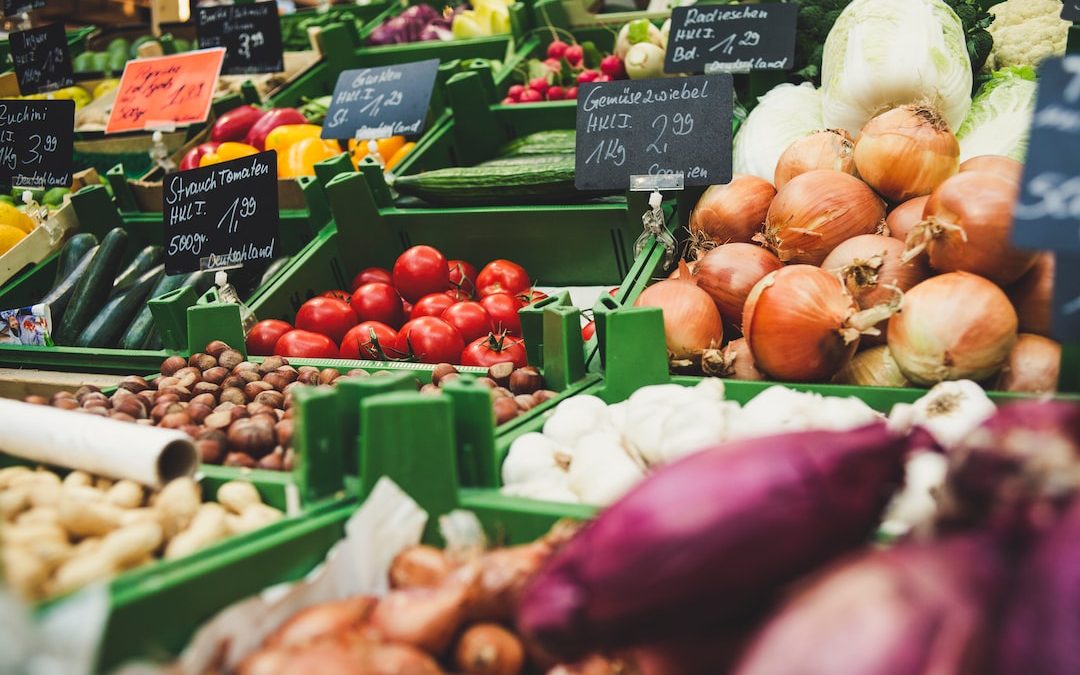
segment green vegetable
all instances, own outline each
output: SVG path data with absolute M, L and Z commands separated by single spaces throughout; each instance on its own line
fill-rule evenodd
M 55 187 L 45 191 L 42 200 L 42 204 L 49 206 L 53 206 L 58 207 L 62 205 L 64 196 L 70 193 L 70 189 L 61 187 Z
M 101 311 L 112 287 L 113 281 L 119 270 L 128 238 L 126 231 L 121 228 L 114 228 L 107 233 L 94 255 L 89 267 L 79 280 L 74 289 L 70 304 L 53 337 L 57 344 L 72 344 L 97 312 Z
M 124 291 L 148 270 L 160 263 L 164 252 L 162 246 L 150 245 L 139 252 L 127 267 L 115 279 L 110 297 L 114 296 Z
M 120 349 L 161 349 L 161 343 L 159 333 L 148 301 L 127 328 L 119 344 Z M 185 286 L 193 286 L 197 296 L 202 294 L 212 281 L 213 272 L 200 271 L 188 274 L 168 275 L 163 276 L 147 296 L 147 300 L 155 299 Z
M 94 53 L 90 62 L 91 66 L 90 70 L 98 72 L 106 72 L 109 68 L 110 53 L 105 52 L 97 52 L 99 53 Z
M 961 151 L 961 161 L 982 155 L 1005 155 L 1022 163 L 1025 159 L 1031 122 L 1035 106 L 1037 89 L 1035 70 L 1030 67 L 1013 67 L 994 72 L 990 80 L 980 90 L 973 102 L 970 112 L 957 133 Z
M 576 131 L 572 130 L 553 130 L 534 133 L 511 141 L 502 147 L 497 154 L 499 158 L 530 154 L 575 153 Z
M 79 233 L 71 237 L 62 247 L 59 256 L 57 273 L 54 283 L 54 288 L 68 276 L 85 254 L 99 243 L 97 237 L 91 233 Z
M 147 271 L 139 277 L 123 292 L 110 299 L 85 329 L 81 331 L 74 344 L 78 347 L 110 347 L 114 345 L 125 327 L 143 304 L 152 289 L 164 274 L 164 265 L 162 264 Z
M 129 50 L 129 57 L 133 59 L 138 58 L 138 49 L 145 43 L 157 40 L 153 35 L 144 35 L 135 39 L 131 44 Z
M 993 18 L 982 6 L 978 0 L 946 0 L 947 3 L 959 17 L 964 27 L 967 49 L 973 73 L 978 73 L 982 68 L 991 52 L 993 44 L 993 38 L 988 30 Z
M 397 177 L 394 186 L 401 194 L 418 197 L 434 204 L 459 205 L 531 203 L 564 200 L 576 194 L 574 188 L 574 172 L 575 160 L 572 155 L 565 155 L 555 159 L 544 159 L 528 164 L 450 168 Z
M 67 308 L 73 296 L 78 283 L 85 277 L 99 248 L 96 244 L 89 249 L 83 252 L 82 257 L 78 259 L 65 277 L 61 279 L 47 295 L 42 299 L 41 303 L 49 306 L 53 325 L 58 327 L 62 322 Z
M 83 52 L 74 57 L 72 61 L 73 71 L 77 73 L 86 72 L 92 70 L 94 56 L 92 52 Z

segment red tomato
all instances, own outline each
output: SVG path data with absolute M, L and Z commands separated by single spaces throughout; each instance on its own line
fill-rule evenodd
M 526 306 L 532 304 L 549 297 L 548 295 L 540 291 L 533 289 L 529 289 L 521 293 L 519 293 L 515 296 L 522 306 Z
M 591 321 L 583 327 L 582 332 L 582 336 L 585 341 L 588 341 L 595 333 L 595 321 Z
M 450 298 L 455 302 L 463 302 L 472 300 L 472 296 L 457 288 L 452 288 L 444 292 L 446 296 Z
M 368 283 L 378 282 L 392 284 L 392 277 L 390 272 L 384 268 L 378 267 L 370 267 L 363 270 L 353 278 L 351 289 L 354 292 L 359 287 Z
M 383 323 L 376 321 L 365 321 L 352 328 L 345 336 L 342 341 L 340 351 L 340 358 L 386 361 L 395 354 L 394 348 L 397 338 L 397 331 Z
M 413 307 L 412 303 L 402 299 L 403 312 L 406 317 L 410 316 L 412 312 Z
M 296 329 L 284 334 L 278 340 L 274 349 L 274 355 L 301 358 L 339 358 L 339 351 L 337 345 L 327 336 L 305 330 Z
M 451 260 L 448 262 L 449 270 L 449 280 L 451 285 L 465 294 L 467 298 L 471 298 L 474 294 L 476 290 L 476 286 L 475 282 L 477 274 L 476 267 L 466 261 L 458 260 Z
M 407 316 L 403 307 L 402 301 L 396 290 L 389 284 L 382 282 L 372 282 L 361 286 L 352 294 L 350 301 L 351 308 L 360 322 L 369 321 L 378 321 L 393 327 L 400 327 L 404 322 Z
M 464 342 L 458 330 L 448 323 L 437 317 L 426 316 L 411 320 L 405 324 L 399 332 L 395 348 L 400 354 L 413 357 L 424 363 L 458 363 L 464 346 Z
M 332 290 L 324 292 L 320 297 L 325 297 L 337 299 L 348 303 L 350 300 L 351 294 L 343 290 L 337 289 L 339 290 Z
M 482 298 L 480 303 L 490 316 L 492 325 L 497 332 L 504 331 L 511 335 L 521 336 L 521 326 L 518 311 L 520 305 L 516 298 L 506 293 L 497 293 Z
M 485 336 L 492 331 L 491 319 L 487 311 L 480 303 L 468 301 L 469 302 L 459 302 L 449 307 L 441 314 L 441 318 L 455 327 L 461 334 L 464 342 L 469 343 L 481 337 Z
M 404 299 L 414 303 L 425 295 L 444 291 L 450 286 L 448 262 L 443 255 L 433 247 L 421 245 L 412 247 L 399 256 L 393 267 L 393 284 Z
M 414 319 L 424 316 L 431 316 L 438 317 L 456 301 L 444 293 L 433 293 L 423 297 L 414 304 L 410 313 L 409 318 Z
M 477 276 L 476 281 L 477 287 L 481 289 L 497 284 L 506 293 L 513 294 L 525 291 L 531 286 L 531 282 L 524 268 L 510 260 L 497 259 L 484 266 Z
M 348 303 L 333 298 L 321 297 L 316 297 L 309 300 L 302 305 L 297 313 L 295 321 L 296 328 L 325 335 L 338 344 L 348 330 L 357 324 L 357 317 Z
M 523 339 L 504 334 L 500 335 L 490 334 L 488 336 L 479 338 L 469 344 L 461 354 L 461 365 L 471 366 L 488 367 L 497 363 L 510 362 L 517 368 L 524 367 L 527 363 L 526 352 Z
M 275 319 L 268 319 L 257 322 L 246 337 L 246 348 L 249 355 L 258 356 L 268 356 L 274 354 L 274 347 L 278 339 L 294 328 L 287 322 Z

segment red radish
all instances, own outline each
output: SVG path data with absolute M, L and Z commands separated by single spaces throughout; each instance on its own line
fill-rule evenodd
M 576 100 L 578 93 L 578 86 L 571 86 L 566 89 L 564 98 L 567 100 Z
M 550 85 L 545 77 L 536 77 L 529 81 L 528 86 L 542 95 L 545 94 Z
M 510 97 L 505 97 L 500 103 L 503 105 L 513 105 L 518 103 L 519 101 L 514 99 Z
M 514 99 L 515 101 L 520 100 L 520 98 L 525 89 L 524 85 L 519 84 L 515 84 L 510 86 L 507 93 L 508 97 Z
M 565 97 L 565 90 L 560 86 L 555 85 L 549 88 L 546 96 L 548 101 L 552 101 L 563 100 Z
M 543 100 L 543 95 L 535 89 L 527 88 L 524 91 L 519 102 L 524 103 L 539 102 Z
M 582 62 L 584 55 L 583 48 L 579 45 L 575 45 L 568 46 L 563 55 L 563 56 L 571 66 L 577 66 Z
M 600 73 L 595 70 L 585 70 L 578 74 L 576 79 L 579 84 L 582 84 L 595 81 L 600 74 Z
M 549 58 L 544 61 L 544 65 L 550 70 L 555 73 L 560 72 L 562 67 L 562 62 L 558 59 L 553 59 Z
M 605 74 L 599 74 L 593 81 L 598 83 L 603 82 L 608 82 L 613 80 L 609 75 Z
M 626 78 L 626 71 L 622 60 L 617 56 L 613 54 L 602 58 L 600 65 L 600 71 L 612 79 L 622 79 Z
M 558 39 L 556 39 L 549 44 L 547 48 L 547 57 L 550 59 L 559 59 L 563 57 L 570 45 Z

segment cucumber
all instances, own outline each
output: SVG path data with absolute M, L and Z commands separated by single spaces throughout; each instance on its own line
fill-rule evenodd
M 538 154 L 536 155 L 526 154 L 506 157 L 501 157 L 481 163 L 477 166 L 489 167 L 502 166 L 515 166 L 536 164 L 542 162 L 553 162 L 565 159 L 565 154 Z
M 57 273 L 53 289 L 66 279 L 74 268 L 83 258 L 87 252 L 98 245 L 97 237 L 90 233 L 82 233 L 72 236 L 63 246 L 60 252 Z
M 75 263 L 74 267 L 40 302 L 50 307 L 52 326 L 59 326 L 79 280 L 85 275 L 90 266 L 99 247 L 95 246 L 83 254 L 83 258 Z
M 72 298 L 58 329 L 53 337 L 55 342 L 60 345 L 72 345 L 94 315 L 102 309 L 112 287 L 112 283 L 119 269 L 128 238 L 126 231 L 121 228 L 114 228 L 107 233 L 95 254 L 88 270 L 79 280 L 74 290 Z
M 163 252 L 162 246 L 150 245 L 138 253 L 132 261 L 115 279 L 110 297 L 114 296 L 123 291 L 138 279 L 144 273 L 162 262 Z
M 128 288 L 111 298 L 85 329 L 81 331 L 75 343 L 79 347 L 110 347 L 114 345 L 126 326 L 143 305 L 148 295 L 164 274 L 165 265 L 161 264 L 149 270 L 130 284 Z
M 554 130 L 538 132 L 510 141 L 500 149 L 498 156 L 503 157 L 528 154 L 574 153 L 576 148 L 576 130 Z
M 121 349 L 162 349 L 159 333 L 148 304 L 139 313 L 128 327 L 120 344 Z M 197 297 L 205 292 L 213 282 L 213 272 L 199 271 L 187 275 L 183 274 L 164 277 L 148 296 L 147 300 L 153 299 L 184 286 L 193 286 Z
M 420 198 L 433 204 L 460 205 L 534 203 L 542 201 L 565 201 L 575 198 L 574 179 L 575 156 L 568 155 L 555 160 L 547 160 L 524 164 L 439 169 L 414 175 L 398 176 L 393 185 L 399 193 Z

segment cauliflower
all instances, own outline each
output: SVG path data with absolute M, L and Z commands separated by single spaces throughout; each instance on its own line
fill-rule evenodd
M 993 38 L 993 47 L 987 64 L 992 70 L 1015 66 L 1036 66 L 1048 57 L 1064 55 L 1066 49 L 1067 35 L 1071 23 L 1060 18 L 1063 6 L 1061 0 L 1007 0 L 991 7 L 988 11 L 995 17 L 988 29 Z

